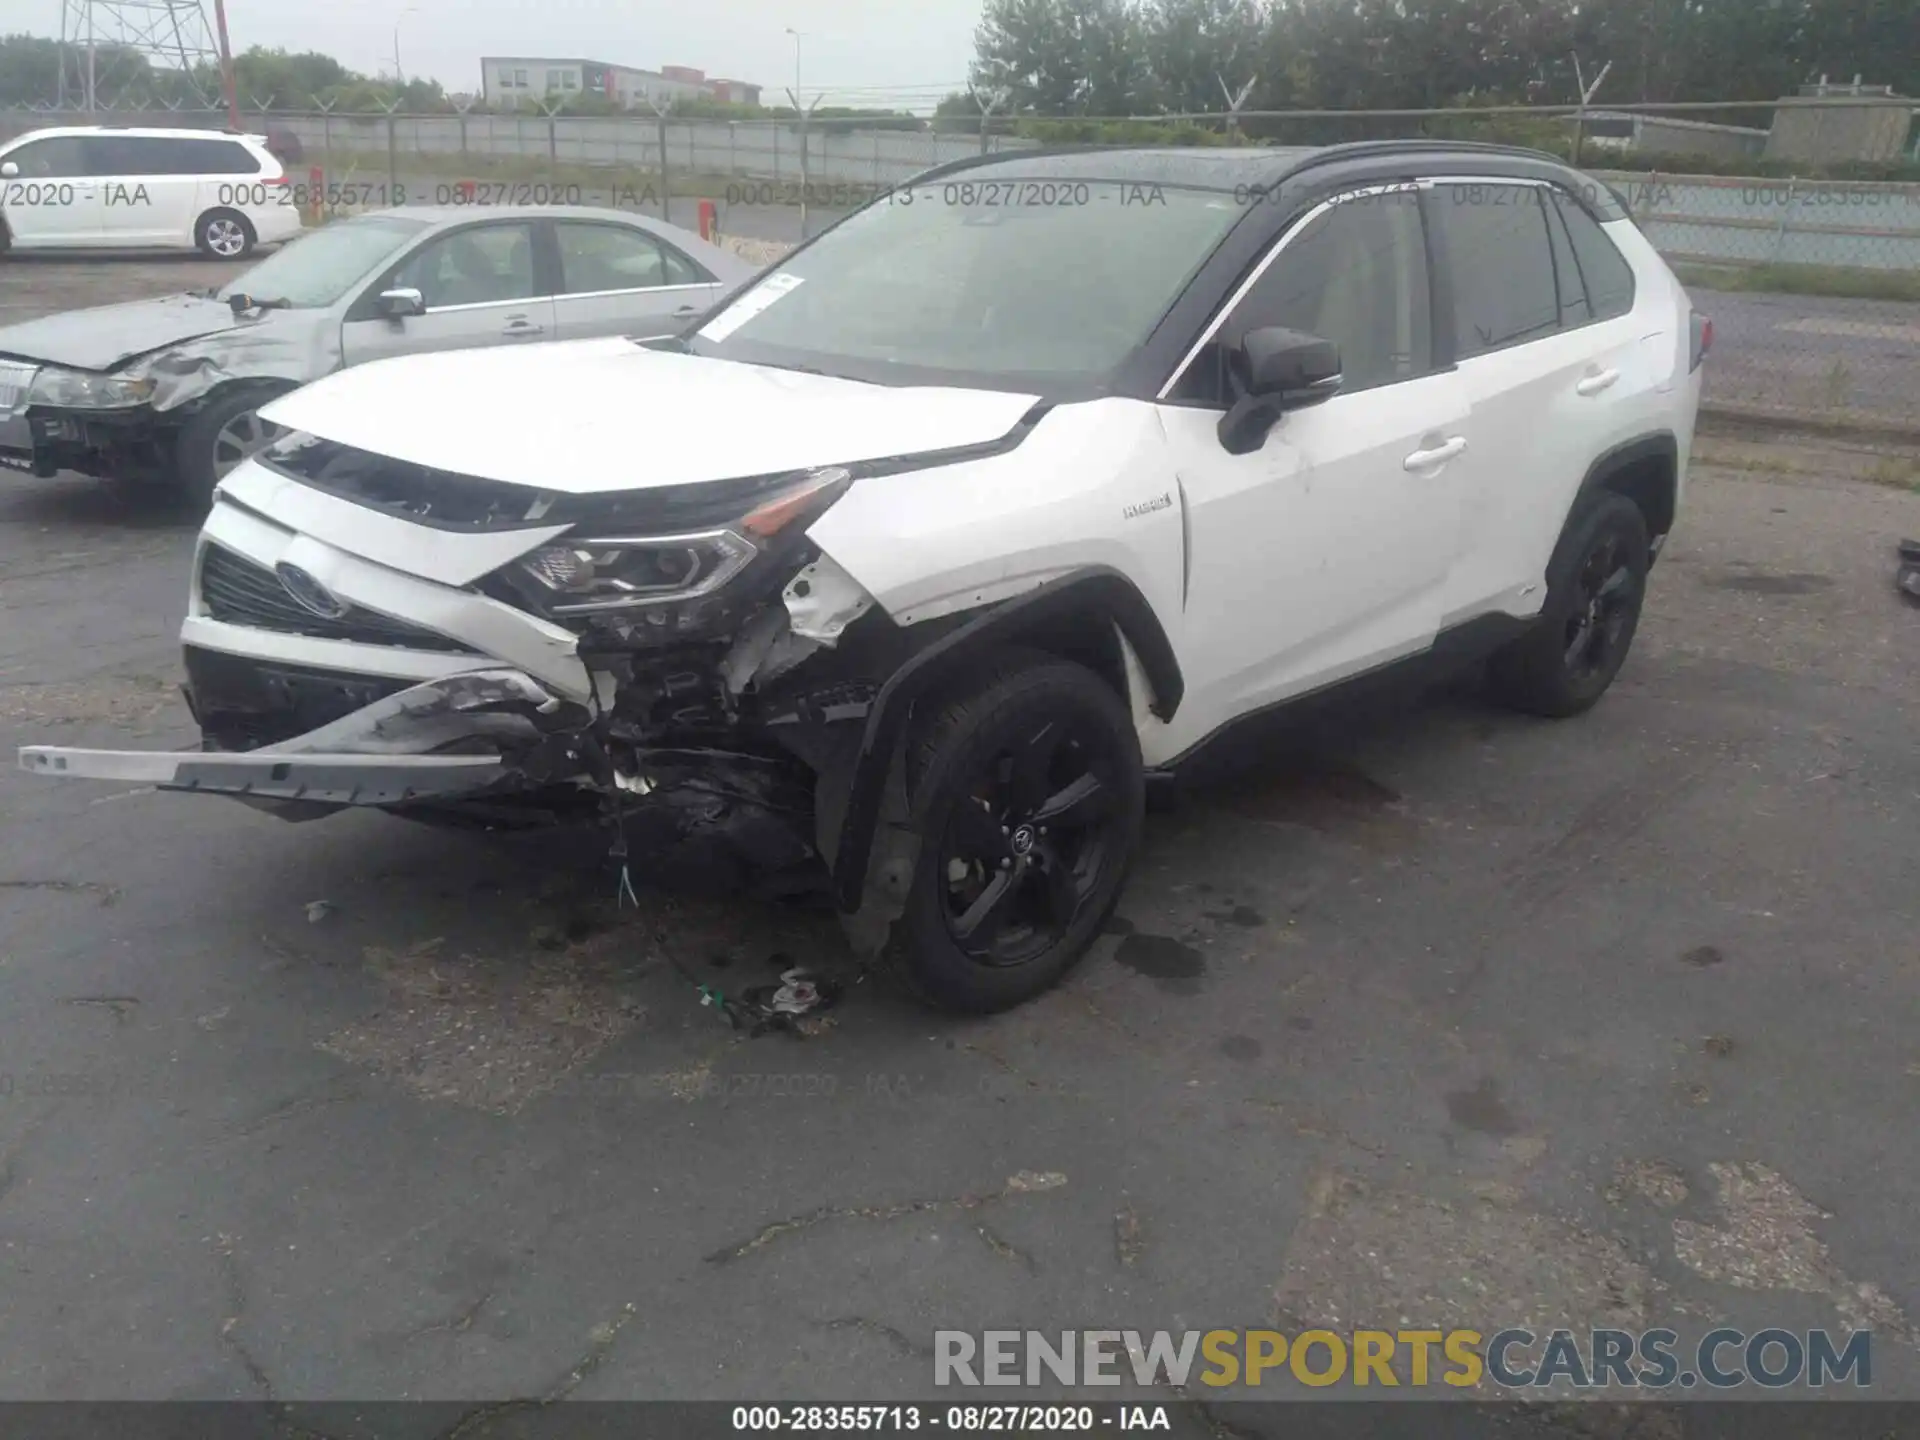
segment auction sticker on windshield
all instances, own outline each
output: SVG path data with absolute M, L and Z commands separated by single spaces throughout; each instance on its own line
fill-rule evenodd
M 699 337 L 714 341 L 725 339 L 748 321 L 769 308 L 804 282 L 802 277 L 787 272 L 769 277 L 737 301 L 698 332 Z

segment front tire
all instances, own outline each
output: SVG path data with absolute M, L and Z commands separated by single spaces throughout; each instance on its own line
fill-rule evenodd
M 1528 632 L 1493 657 L 1488 671 L 1494 697 L 1516 710 L 1550 718 L 1569 718 L 1593 707 L 1610 686 L 1624 662 L 1638 627 L 1650 562 L 1648 532 L 1643 514 L 1629 498 L 1603 490 L 1579 505 L 1563 533 L 1548 569 L 1548 596 L 1539 620 Z
M 921 851 L 907 902 L 887 950 L 890 966 L 912 993 L 935 1008 L 988 1014 L 1021 1004 L 1051 988 L 1083 957 L 1116 905 L 1139 845 L 1144 813 L 1144 778 L 1138 739 L 1128 707 L 1107 683 L 1081 665 L 1021 651 L 999 658 L 948 697 L 912 743 L 908 769 L 913 821 Z
M 214 488 L 227 473 L 285 432 L 260 419 L 256 411 L 276 395 L 256 386 L 215 395 L 183 427 L 176 442 L 175 483 L 182 500 L 204 510 L 211 507 Z
M 233 210 L 217 209 L 202 215 L 196 223 L 194 233 L 195 246 L 209 259 L 236 260 L 244 258 L 252 252 L 257 242 L 257 232 L 245 215 Z

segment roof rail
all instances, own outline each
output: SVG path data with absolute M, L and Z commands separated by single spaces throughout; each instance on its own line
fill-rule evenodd
M 1409 138 L 1405 139 L 1344 142 L 1321 148 L 1302 158 L 1294 168 L 1294 172 L 1365 155 L 1466 153 L 1503 155 L 1543 160 L 1564 166 L 1569 164 L 1564 158 L 1547 151 L 1525 147 L 1478 141 L 1458 141 Z

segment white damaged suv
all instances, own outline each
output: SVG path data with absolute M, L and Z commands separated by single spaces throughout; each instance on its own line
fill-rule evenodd
M 1611 194 L 1544 154 L 1412 141 L 1294 150 L 1068 152 L 985 158 L 928 172 L 806 244 L 677 339 L 448 353 L 378 362 L 317 381 L 262 412 L 293 433 L 225 477 L 201 538 L 182 641 L 202 751 L 157 753 L 26 747 L 28 770 L 223 794 L 300 817 L 354 805 L 489 827 L 599 820 L 622 855 L 631 832 L 702 840 L 750 873 L 824 875 L 862 953 L 887 957 L 916 994 L 950 1009 L 996 1010 L 1041 993 L 1083 954 L 1114 907 L 1141 839 L 1146 788 L 1258 718 L 1410 666 L 1484 658 L 1495 691 L 1524 711 L 1567 717 L 1595 704 L 1626 658 L 1652 563 L 1680 508 L 1711 328 Z

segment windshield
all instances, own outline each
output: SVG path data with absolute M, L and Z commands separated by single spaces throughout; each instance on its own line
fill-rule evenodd
M 862 379 L 1075 385 L 1098 382 L 1141 344 L 1243 211 L 1230 192 L 1120 181 L 1051 178 L 934 182 L 886 195 L 774 269 L 698 330 L 689 343 L 695 354 L 851 375 Z
M 392 215 L 370 215 L 334 222 L 307 232 L 218 290 L 215 298 L 224 300 L 241 293 L 257 299 L 286 300 L 291 308 L 324 308 L 337 302 L 358 281 L 428 226 L 426 220 Z

